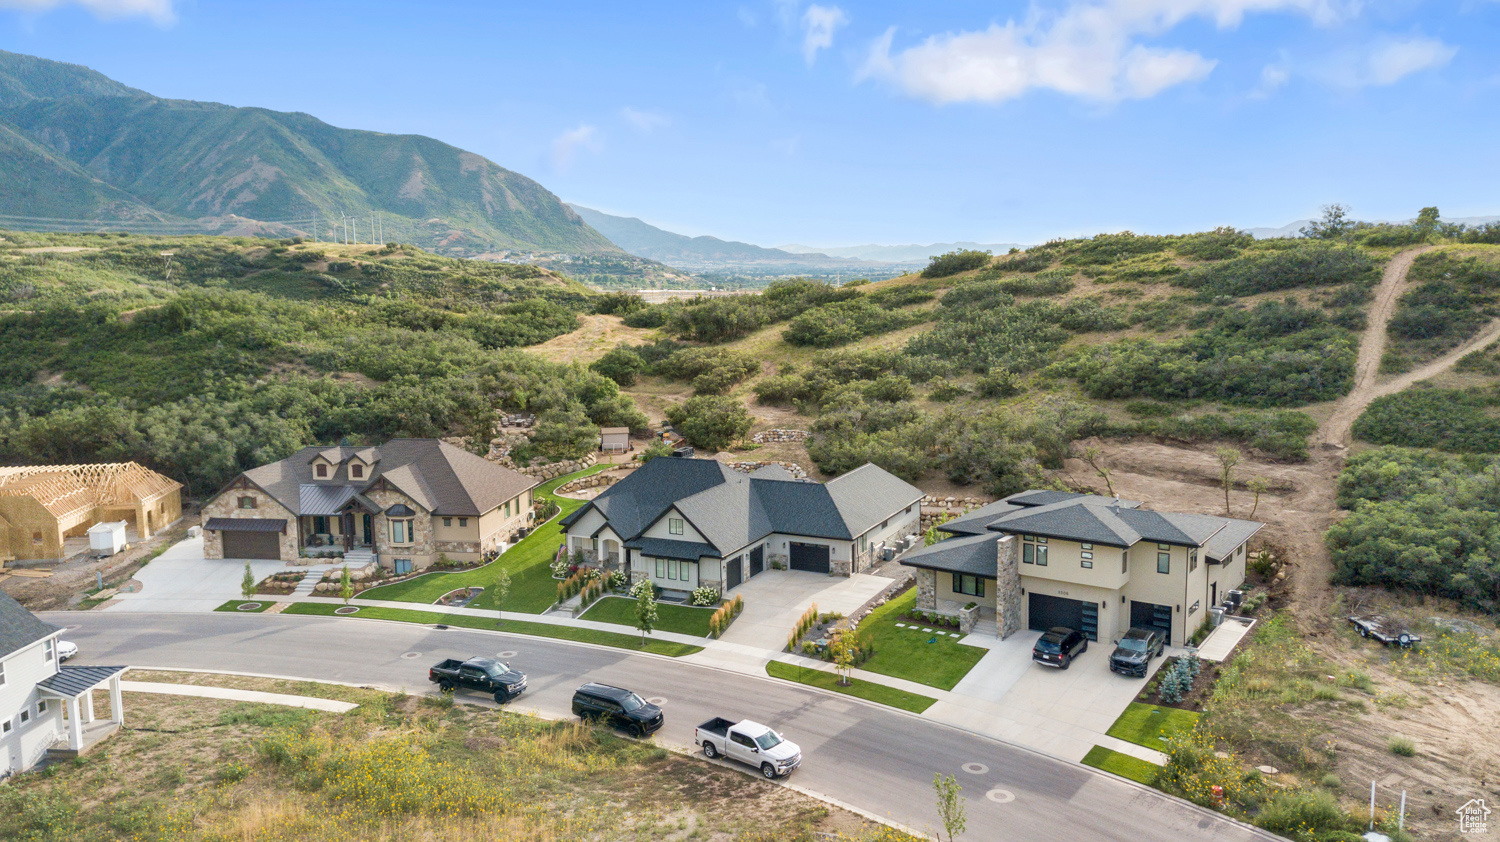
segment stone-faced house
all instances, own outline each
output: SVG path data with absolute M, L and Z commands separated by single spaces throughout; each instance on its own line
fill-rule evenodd
M 60 663 L 57 639 L 62 630 L 37 618 L 8 595 L 0 591 L 0 778 L 31 768 L 51 750 L 65 757 L 80 755 L 123 724 L 123 709 L 120 679 L 127 668 L 122 666 L 67 666 Z M 106 686 L 110 695 L 110 720 L 97 720 L 94 713 L 93 690 Z
M 918 609 L 955 614 L 973 602 L 985 631 L 991 619 L 1002 638 L 1022 629 L 1043 630 L 1060 625 L 1084 631 L 1090 639 L 1112 641 L 1132 626 L 1158 628 L 1168 635 L 1170 645 L 1181 645 L 1206 621 L 1209 609 L 1245 580 L 1247 541 L 1264 526 L 1258 522 L 1213 516 L 1143 510 L 1138 502 L 1058 491 L 1027 491 L 993 503 L 937 527 L 953 537 L 907 555 L 901 563 L 916 569 Z
M 607 568 L 628 570 L 632 580 L 650 579 L 667 592 L 679 593 L 705 586 L 728 591 L 773 566 L 844 577 L 872 566 L 879 548 L 918 531 L 922 491 L 870 463 L 823 484 L 797 480 L 781 467 L 769 466 L 744 475 L 715 460 L 664 457 L 652 460 L 562 520 L 567 549 Z
M 204 554 L 208 558 L 297 560 L 302 554 L 342 550 L 346 560 L 358 564 L 372 559 L 396 574 L 427 567 L 442 555 L 454 560 L 472 561 L 511 542 L 516 531 L 532 524 L 534 479 L 436 439 L 396 439 L 378 447 L 308 447 L 283 460 L 246 471 L 231 482 L 204 507 Z

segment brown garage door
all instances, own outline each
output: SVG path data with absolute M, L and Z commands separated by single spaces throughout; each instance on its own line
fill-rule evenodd
M 280 558 L 279 532 L 222 531 L 223 557 L 227 559 L 266 559 L 275 560 Z

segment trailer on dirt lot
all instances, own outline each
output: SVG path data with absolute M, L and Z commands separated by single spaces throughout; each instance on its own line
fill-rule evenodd
M 1394 644 L 1404 648 L 1409 648 L 1421 640 L 1420 636 L 1410 631 L 1403 624 L 1381 615 L 1361 615 L 1348 617 L 1348 621 L 1355 627 L 1361 637 L 1374 639 L 1388 646 Z

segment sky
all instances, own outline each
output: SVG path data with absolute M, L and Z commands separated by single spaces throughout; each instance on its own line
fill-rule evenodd
M 765 245 L 1039 241 L 1104 232 L 1176 233 L 1220 227 L 1279 227 L 1340 201 L 1362 219 L 1405 219 L 1434 204 L 1449 218 L 1500 214 L 1500 0 L 1087 0 L 921 3 L 848 0 L 648 3 L 157 0 L 0 0 L 0 48 L 84 65 L 159 96 L 308 112 L 336 126 L 433 136 L 535 179 L 563 199 L 691 235 L 707 234 Z

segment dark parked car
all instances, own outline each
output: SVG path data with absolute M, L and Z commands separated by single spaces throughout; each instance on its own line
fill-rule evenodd
M 1064 627 L 1054 627 L 1042 635 L 1035 645 L 1033 651 L 1033 660 L 1042 665 L 1067 669 L 1076 657 L 1086 651 L 1089 641 L 1082 632 Z
M 1145 678 L 1151 658 L 1162 655 L 1164 647 L 1164 636 L 1158 629 L 1132 628 L 1118 641 L 1116 648 L 1109 658 L 1109 666 L 1112 671 L 1126 675 Z
M 463 661 L 456 659 L 446 659 L 430 668 L 429 680 L 438 684 L 442 692 L 451 692 L 460 686 L 492 694 L 496 702 L 502 704 L 520 695 L 527 687 L 527 676 L 504 662 L 491 658 L 476 657 Z
M 587 683 L 576 690 L 571 703 L 572 712 L 582 719 L 608 722 L 613 727 L 619 728 L 643 737 L 660 729 L 665 721 L 660 708 L 645 701 L 635 693 L 625 689 L 596 683 Z

